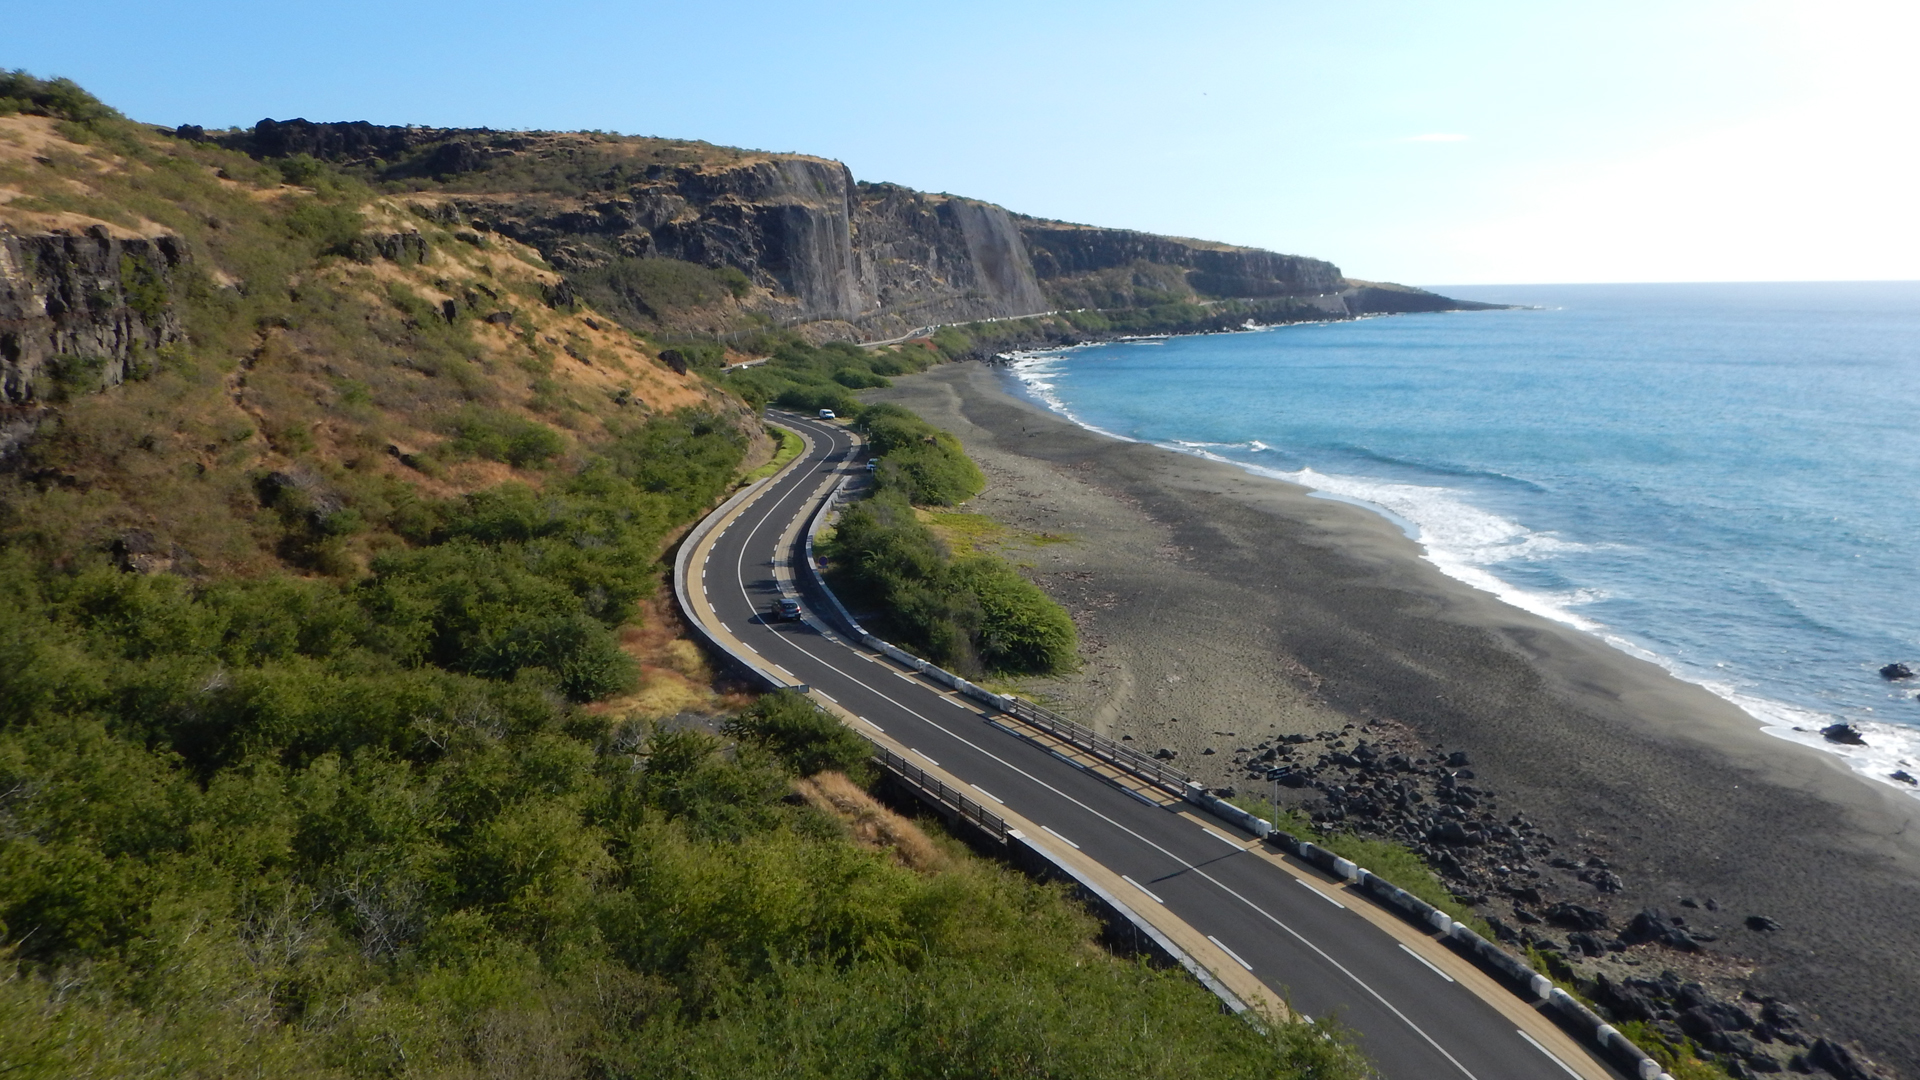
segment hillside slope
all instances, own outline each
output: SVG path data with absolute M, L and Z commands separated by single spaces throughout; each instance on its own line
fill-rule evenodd
M 836 771 L 864 769 L 868 745 L 794 695 L 748 696 L 715 680 L 660 598 L 672 536 L 715 504 L 769 448 L 754 411 L 705 376 L 720 346 L 663 351 L 592 306 L 532 248 L 449 217 L 432 195 L 379 190 L 309 158 L 268 162 L 129 122 L 72 85 L 0 70 L 0 660 L 0 1073 L 10 1077 L 353 1077 L 980 1076 L 1359 1077 L 1358 1058 L 1327 1024 L 1244 1025 L 1192 980 L 1109 955 L 1074 902 L 891 814 Z M 873 384 L 880 351 L 783 341 L 784 356 L 730 378 L 792 393 Z M 742 280 L 695 267 L 675 288 L 730 292 Z

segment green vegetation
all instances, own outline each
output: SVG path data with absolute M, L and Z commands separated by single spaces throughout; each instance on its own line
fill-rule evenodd
M 1430 868 L 1419 854 L 1399 843 L 1333 830 L 1323 830 L 1308 818 L 1294 810 L 1276 810 L 1274 804 L 1250 795 L 1239 795 L 1227 800 L 1244 810 L 1268 820 L 1276 827 L 1300 839 L 1307 840 L 1374 873 L 1378 876 L 1473 928 L 1484 936 L 1491 936 L 1491 930 L 1483 920 L 1455 898 L 1442 879 Z
M 897 490 L 911 502 L 920 505 L 952 506 L 969 499 L 985 487 L 985 478 L 952 435 L 933 427 L 908 410 L 887 403 L 862 407 L 858 413 L 858 427 L 867 437 L 871 454 L 881 460 L 875 479 L 881 490 Z
M 0 117 L 22 113 L 49 117 L 81 124 L 121 119 L 121 114 L 105 105 L 73 81 L 63 78 L 41 80 L 22 70 L 0 70 Z
M 477 456 L 522 467 L 540 464 L 560 454 L 565 448 L 564 442 L 551 428 L 516 416 L 469 405 L 453 416 L 447 425 L 453 437 L 446 445 L 447 451 L 454 456 Z
M 776 438 L 777 447 L 773 456 L 767 463 L 742 476 L 742 483 L 750 483 L 776 473 L 801 453 L 804 448 L 804 442 L 796 435 L 782 428 L 768 428 L 769 432 Z
M 751 280 L 735 267 L 711 268 L 693 263 L 662 257 L 645 258 L 617 257 L 601 266 L 572 275 L 571 279 L 582 297 L 601 310 L 633 324 L 658 319 L 671 313 L 713 305 L 728 297 L 741 298 L 751 290 Z
M 791 769 L 849 761 L 848 735 L 795 699 L 772 698 L 736 720 L 737 747 L 700 732 L 615 725 L 547 694 L 540 679 L 493 680 L 396 660 L 387 630 L 354 595 L 310 581 L 232 582 L 194 597 L 182 583 L 109 571 L 38 572 L 12 553 L 6 566 L 0 728 L 0 906 L 10 977 L 0 982 L 0 1068 L 20 1077 L 69 1076 L 80 1061 L 96 1075 L 465 1076 L 534 1070 L 544 1075 L 719 1076 L 808 1062 L 811 1076 L 980 1075 L 1358 1076 L 1349 1048 L 1301 1025 L 1261 1034 L 1220 1012 L 1185 976 L 1115 962 L 1089 945 L 1094 927 L 1058 893 L 960 855 L 942 874 L 919 874 L 851 844 L 838 820 L 786 799 Z
M 984 478 L 953 436 L 932 427 L 907 410 L 891 405 L 872 405 L 860 410 L 858 424 L 869 433 L 874 453 L 882 455 L 872 496 L 845 509 L 826 549 L 832 583 L 850 602 L 879 612 L 877 629 L 899 644 L 961 674 L 1039 674 L 1068 670 L 1077 662 L 1077 633 L 1067 612 L 1007 562 L 993 555 L 975 552 L 957 557 L 915 512 L 915 505 L 952 505 L 971 497 L 984 486 Z
M 846 342 L 830 342 L 818 347 L 810 346 L 793 334 L 762 334 L 743 344 L 744 350 L 771 356 L 769 364 L 727 373 L 721 384 L 757 408 L 771 405 L 809 413 L 825 407 L 847 417 L 858 415 L 863 407 L 852 391 L 889 385 L 888 377 L 922 371 L 943 359 L 940 355 L 921 348 L 864 349 Z
M 768 749 L 794 774 L 808 777 L 824 771 L 862 773 L 873 752 L 872 745 L 833 716 L 819 709 L 809 698 L 784 690 L 765 695 L 724 725 L 725 734 Z
M 662 545 L 730 486 L 743 452 L 745 412 L 700 382 L 676 378 L 553 292 L 551 276 L 498 236 L 470 244 L 329 165 L 300 157 L 268 165 L 125 121 L 70 83 L 0 73 L 0 113 L 40 115 L 38 143 L 0 142 L 0 185 L 22 192 L 7 212 L 64 212 L 178 235 L 192 257 L 169 276 L 136 259 L 118 266 L 121 300 L 143 318 L 177 315 L 188 340 L 139 359 L 140 380 L 107 389 L 104 357 L 63 357 L 54 367 L 56 407 L 0 490 L 0 1075 L 726 1077 L 781 1070 L 815 1076 L 1360 1077 L 1355 1051 L 1325 1025 L 1246 1026 L 1186 977 L 1114 959 L 1096 944 L 1094 922 L 1066 897 L 944 842 L 940 868 L 922 871 L 867 843 L 850 822 L 793 796 L 800 773 L 863 769 L 867 746 L 800 698 L 773 694 L 707 726 L 662 724 L 635 704 L 667 677 L 636 621 L 662 583 Z M 767 390 L 865 386 L 915 367 L 906 360 L 776 338 L 784 366 Z M 717 368 L 717 345 L 678 344 L 687 370 Z M 915 483 L 946 484 L 965 473 L 936 467 Z M 1004 590 L 983 572 L 975 586 L 991 602 Z M 729 294 L 745 282 L 707 272 Z

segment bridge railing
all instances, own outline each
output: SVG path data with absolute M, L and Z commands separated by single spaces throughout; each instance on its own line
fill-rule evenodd
M 916 789 L 925 797 L 937 802 L 947 813 L 980 829 L 997 842 L 1003 843 L 1007 840 L 1008 828 L 1003 818 L 989 810 L 969 796 L 953 788 L 887 748 L 876 745 L 874 756 L 876 762 Z

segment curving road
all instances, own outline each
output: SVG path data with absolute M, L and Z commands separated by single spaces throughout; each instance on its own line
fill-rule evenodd
M 1120 899 L 1148 913 L 1173 914 L 1276 996 L 1312 1017 L 1334 1016 L 1354 1031 L 1382 1075 L 1393 1080 L 1527 1080 L 1570 1076 L 1599 1080 L 1622 1075 L 1593 1057 L 1536 1007 L 1520 1001 L 1437 940 L 1375 907 L 1337 881 L 1167 797 L 1134 788 L 1074 764 L 1013 730 L 1019 723 L 928 683 L 820 625 L 831 608 L 812 588 L 799 543 L 806 518 L 836 473 L 859 469 L 855 439 L 836 425 L 782 416 L 777 421 L 807 438 L 808 451 L 741 507 L 724 529 L 701 540 L 686 571 L 697 619 L 715 619 L 725 637 L 862 722 L 917 761 L 973 787 L 983 804 L 1040 827 L 1029 839 L 1101 865 L 1132 891 Z M 782 590 L 781 578 L 794 582 L 815 622 L 772 622 L 762 615 Z

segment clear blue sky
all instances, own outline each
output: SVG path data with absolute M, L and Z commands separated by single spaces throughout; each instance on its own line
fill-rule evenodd
M 1920 278 L 1915 107 L 1920 107 L 1920 5 L 1873 0 L 1779 3 L 1772 0 L 1345 2 L 861 3 L 656 3 L 230 2 L 48 4 L 0 0 L 0 65 L 74 78 L 135 118 L 161 124 L 247 125 L 263 117 L 514 128 L 601 129 L 823 155 L 844 160 L 858 177 L 976 196 L 1036 215 L 1231 241 L 1330 258 L 1354 276 L 1421 283 Z

